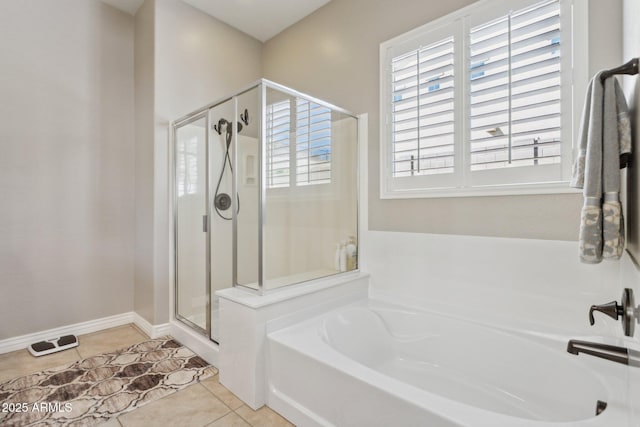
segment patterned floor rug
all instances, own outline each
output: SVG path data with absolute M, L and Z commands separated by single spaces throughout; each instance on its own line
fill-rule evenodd
M 137 344 L 125 349 L 95 356 L 58 368 L 20 377 L 0 384 L 0 426 L 14 427 L 33 426 L 94 426 L 153 401 L 215 374 L 216 370 L 195 354 L 169 337 L 162 337 Z

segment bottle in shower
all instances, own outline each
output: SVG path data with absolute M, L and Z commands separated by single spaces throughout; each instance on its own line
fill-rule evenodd
M 347 266 L 347 271 L 355 270 L 357 267 L 357 247 L 356 242 L 354 236 L 350 236 L 348 242 L 346 246 Z
M 339 258 L 339 272 L 343 272 L 347 271 L 347 250 L 346 248 L 347 242 L 343 240 L 341 243 L 340 247 Z

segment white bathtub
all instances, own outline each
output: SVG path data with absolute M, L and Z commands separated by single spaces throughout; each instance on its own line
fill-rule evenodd
M 568 337 L 547 340 L 536 337 L 527 338 L 526 333 L 514 333 L 451 317 L 401 307 L 373 300 L 364 300 L 268 335 L 268 404 L 300 426 L 549 426 L 635 426 L 628 409 L 628 378 L 626 366 L 582 355 L 575 356 L 565 352 Z M 607 409 L 596 418 L 595 410 L 598 399 L 608 403 Z

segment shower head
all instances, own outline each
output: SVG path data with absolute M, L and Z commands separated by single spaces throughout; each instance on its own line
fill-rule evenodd
M 217 123 L 212 126 L 215 131 L 220 135 L 222 134 L 222 129 L 223 125 L 226 126 L 228 122 L 226 119 L 222 118 L 220 118 Z
M 230 122 L 224 118 L 220 118 L 218 122 L 218 123 L 213 125 L 213 129 L 220 135 L 222 134 L 223 130 L 223 125 L 225 129 L 227 133 L 227 134 L 232 133 L 233 130 L 231 126 L 228 126 L 232 123 Z M 237 122 L 237 130 L 238 132 L 242 131 L 243 127 L 242 123 L 241 122 Z

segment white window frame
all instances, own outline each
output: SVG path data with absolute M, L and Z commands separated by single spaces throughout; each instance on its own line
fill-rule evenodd
M 469 65 L 469 29 L 514 11 L 520 10 L 543 0 L 482 0 L 385 42 L 380 45 L 380 197 L 384 199 L 402 198 L 455 197 L 565 193 L 574 193 L 579 191 L 568 186 L 573 161 L 576 151 L 575 143 L 581 111 L 580 105 L 585 93 L 588 79 L 588 3 L 581 0 L 560 0 L 561 14 L 561 24 L 563 31 L 561 64 L 562 96 L 561 136 L 562 140 L 561 164 L 538 169 L 530 176 L 534 179 L 539 178 L 538 171 L 542 169 L 552 170 L 551 178 L 544 182 L 518 183 L 534 167 L 509 168 L 493 170 L 470 171 L 470 163 L 468 119 Z M 439 41 L 453 35 L 455 46 L 454 73 L 456 106 L 455 126 L 454 172 L 449 174 L 393 177 L 392 152 L 392 142 L 391 61 L 399 55 Z

